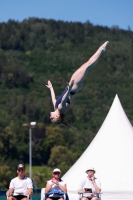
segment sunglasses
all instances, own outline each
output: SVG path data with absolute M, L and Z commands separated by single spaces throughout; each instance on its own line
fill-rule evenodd
M 55 172 L 52 174 L 57 175 L 55 174 L 59 175 L 61 173 L 59 172 Z
M 24 169 L 23 168 L 19 168 L 18 170 L 19 172 L 22 171 L 24 172 Z
M 86 172 L 94 172 L 94 170 L 89 170 Z

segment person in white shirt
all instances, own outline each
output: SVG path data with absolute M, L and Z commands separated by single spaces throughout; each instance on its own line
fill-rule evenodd
M 78 193 L 81 194 L 82 194 L 82 196 L 81 200 L 99 200 L 99 194 L 101 190 L 101 185 L 100 180 L 97 179 L 94 175 L 96 171 L 95 170 L 93 167 L 88 167 L 86 171 L 86 172 L 88 176 L 84 178 L 81 182 L 79 186 Z
M 33 191 L 33 187 L 32 180 L 29 178 L 25 176 L 25 168 L 23 164 L 19 164 L 17 168 L 17 172 L 18 176 L 12 179 L 10 183 L 8 191 L 7 190 L 6 194 L 8 198 L 8 200 L 26 200 L 31 196 Z
M 47 181 L 47 182 L 45 190 L 46 196 L 46 200 L 57 199 L 55 200 L 59 199 L 57 200 L 63 200 L 65 192 L 66 194 L 67 192 L 67 187 L 65 182 L 60 178 L 61 174 L 61 170 L 57 168 L 53 170 L 53 178 L 51 180 Z

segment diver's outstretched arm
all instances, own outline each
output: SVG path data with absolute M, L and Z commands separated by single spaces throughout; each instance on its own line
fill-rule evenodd
M 55 108 L 56 99 L 54 90 L 51 82 L 48 80 L 48 85 L 45 86 L 50 89 L 52 101 L 54 108 Z

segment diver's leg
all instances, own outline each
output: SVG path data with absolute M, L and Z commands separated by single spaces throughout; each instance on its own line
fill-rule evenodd
M 72 91 L 78 92 L 82 87 L 83 81 L 86 76 L 88 72 L 97 62 L 101 55 L 106 49 L 106 47 L 108 43 L 108 41 L 107 41 L 102 45 L 101 45 L 94 55 L 85 63 L 78 69 L 75 71 L 71 78 L 69 83 L 71 83 L 72 80 L 74 80 L 74 84 L 71 90 Z

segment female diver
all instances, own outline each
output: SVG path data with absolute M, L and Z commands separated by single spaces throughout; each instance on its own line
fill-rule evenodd
M 75 71 L 70 80 L 70 81 L 65 89 L 59 98 L 56 101 L 55 93 L 51 82 L 48 79 L 48 83 L 46 86 L 50 89 L 52 101 L 54 106 L 54 112 L 51 112 L 50 114 L 50 118 L 53 123 L 61 123 L 67 126 L 68 126 L 68 124 L 65 118 L 66 115 L 65 115 L 69 107 L 72 100 L 73 95 L 79 91 L 82 87 L 84 78 L 85 78 L 88 72 L 97 62 L 101 55 L 106 49 L 106 47 L 109 42 L 107 41 L 102 45 L 101 45 L 94 55 L 85 63 L 78 69 Z

